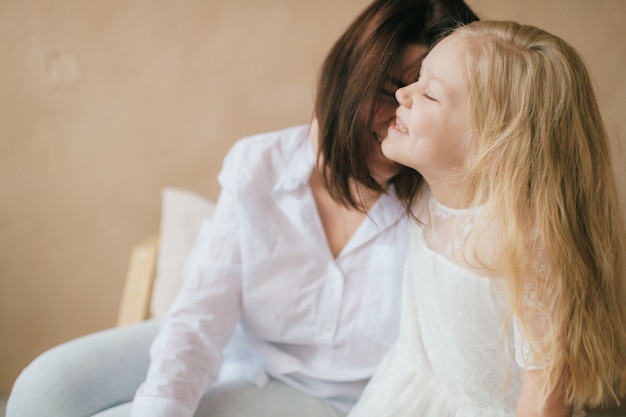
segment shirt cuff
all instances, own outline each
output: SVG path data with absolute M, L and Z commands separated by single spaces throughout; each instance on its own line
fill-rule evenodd
M 138 397 L 133 400 L 131 417 L 193 417 L 194 411 L 181 403 L 171 399 L 155 397 Z

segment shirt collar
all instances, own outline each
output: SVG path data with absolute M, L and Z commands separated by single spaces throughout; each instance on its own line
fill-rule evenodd
M 308 128 L 304 139 L 297 145 L 298 151 L 293 153 L 293 156 L 285 167 L 274 187 L 274 191 L 291 191 L 304 184 L 308 183 L 310 177 L 315 163 L 315 157 L 312 145 L 308 135 Z
M 372 208 L 368 211 L 368 216 L 374 224 L 388 226 L 395 224 L 399 219 L 405 216 L 406 212 L 405 208 L 399 200 L 394 186 L 390 185 L 386 192 L 382 194 Z
M 350 252 L 360 247 L 373 239 L 384 231 L 407 219 L 406 212 L 398 198 L 394 187 L 390 186 L 388 190 L 383 194 L 379 198 L 369 211 L 367 217 L 357 230 L 346 246 L 342 251 L 342 255 Z
M 306 129 L 306 133 L 296 146 L 298 149 L 293 154 L 274 187 L 274 191 L 280 191 L 289 192 L 294 190 L 300 186 L 308 183 L 316 160 L 316 156 L 309 135 L 309 129 Z M 392 184 L 386 192 L 381 195 L 368 214 L 370 218 L 376 225 L 387 227 L 396 223 L 405 213 L 405 209 L 398 199 L 395 188 Z

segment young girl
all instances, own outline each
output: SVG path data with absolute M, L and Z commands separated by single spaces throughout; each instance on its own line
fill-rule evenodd
M 539 29 L 510 22 L 476 22 L 459 29 L 435 46 L 422 63 L 419 81 L 397 91 L 400 108 L 381 149 L 388 158 L 416 169 L 425 180 L 414 202 L 409 254 L 406 263 L 400 335 L 350 415 L 356 417 L 407 416 L 434 417 L 457 416 L 557 416 L 584 415 L 582 408 L 615 401 L 626 392 L 626 232 L 612 169 L 608 141 L 586 68 L 576 51 L 562 40 Z

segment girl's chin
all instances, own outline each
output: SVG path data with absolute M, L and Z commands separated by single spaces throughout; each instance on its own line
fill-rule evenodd
M 407 156 L 402 154 L 406 152 L 401 145 L 397 138 L 387 137 L 381 145 L 381 151 L 384 157 L 390 161 L 392 161 L 397 164 L 402 164 L 402 160 Z
M 380 145 L 381 151 L 388 159 L 388 157 L 386 154 L 387 151 L 393 149 L 400 143 L 398 142 L 399 138 L 397 136 L 393 135 L 388 135 L 381 141 Z

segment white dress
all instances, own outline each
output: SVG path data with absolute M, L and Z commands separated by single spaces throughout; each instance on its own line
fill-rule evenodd
M 416 208 L 417 217 L 423 224 L 413 221 L 410 227 L 410 245 L 405 266 L 400 337 L 388 353 L 350 415 L 354 417 L 414 416 L 419 417 L 473 417 L 514 416 L 521 387 L 520 365 L 528 356 L 516 350 L 525 350 L 512 320 L 507 320 L 508 312 L 501 280 L 484 276 L 463 265 L 463 239 L 481 209 L 459 210 L 447 208 L 436 202 L 429 192 L 425 192 Z

